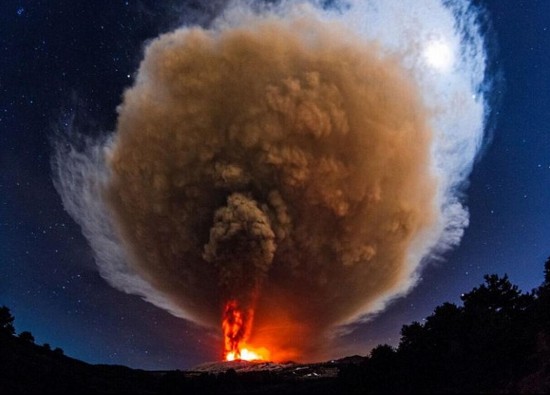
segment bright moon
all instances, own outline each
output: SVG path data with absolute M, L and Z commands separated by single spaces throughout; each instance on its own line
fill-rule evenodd
M 435 69 L 439 71 L 448 71 L 451 67 L 453 63 L 453 52 L 448 44 L 442 41 L 432 41 L 428 43 L 428 44 L 424 52 L 424 56 L 428 64 Z

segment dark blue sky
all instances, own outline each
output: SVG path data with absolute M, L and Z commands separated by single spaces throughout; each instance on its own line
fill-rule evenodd
M 38 341 L 63 348 L 68 355 L 95 363 L 114 363 L 150 369 L 183 368 L 217 358 L 219 345 L 209 334 L 133 296 L 124 294 L 110 287 L 97 273 L 91 251 L 77 226 L 65 212 L 51 182 L 50 167 L 50 139 L 54 131 L 70 121 L 89 133 L 114 129 L 115 110 L 139 63 L 145 41 L 178 25 L 184 18 L 205 24 L 224 2 L 165 1 L 160 5 L 154 1 L 25 1 L 3 0 L 0 5 L 0 305 L 6 304 L 16 316 L 16 331 L 30 330 Z M 397 342 L 401 325 L 429 315 L 437 305 L 447 301 L 458 301 L 460 294 L 480 284 L 485 273 L 506 274 L 526 292 L 542 283 L 543 262 L 550 254 L 550 7 L 547 1 L 509 1 L 494 0 L 479 2 L 487 7 L 492 25 L 491 51 L 496 69 L 502 74 L 502 82 L 493 93 L 499 104 L 492 118 L 492 140 L 475 166 L 465 198 L 470 210 L 471 222 L 460 246 L 446 255 L 444 260 L 430 263 L 423 273 L 423 280 L 408 296 L 397 301 L 374 320 L 345 338 L 360 348 L 382 342 Z

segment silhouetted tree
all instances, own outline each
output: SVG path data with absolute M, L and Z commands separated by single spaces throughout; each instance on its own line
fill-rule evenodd
M 384 344 L 378 346 L 371 350 L 370 357 L 366 363 L 364 375 L 367 377 L 361 381 L 364 383 L 365 388 L 378 388 L 380 392 L 398 392 L 404 385 L 401 379 L 401 374 L 399 373 L 401 366 L 395 349 L 389 345 Z
M 370 393 L 385 392 L 417 393 L 464 392 L 489 391 L 505 387 L 508 383 L 531 369 L 536 335 L 533 324 L 533 308 L 535 300 L 533 295 L 525 294 L 509 281 L 508 276 L 487 275 L 483 284 L 462 296 L 463 307 L 449 302 L 435 308 L 434 313 L 426 318 L 423 323 L 415 322 L 402 326 L 400 343 L 396 351 L 388 345 L 375 347 L 368 360 L 366 369 L 356 368 L 347 372 L 347 381 L 355 383 L 355 387 Z
M 51 347 L 49 343 L 44 343 L 42 347 L 46 350 L 49 351 L 51 351 Z
M 507 276 L 485 275 L 485 283 L 460 297 L 464 303 L 464 350 L 468 357 L 464 375 L 470 379 L 471 387 L 466 390 L 490 390 L 496 383 L 503 384 L 525 369 L 526 360 L 533 351 L 534 347 L 534 335 L 530 311 L 534 302 L 533 295 L 523 294 L 516 285 L 511 284 Z
M 384 345 L 379 345 L 372 349 L 370 355 L 371 360 L 379 363 L 386 364 L 391 364 L 395 356 L 396 350 L 391 346 L 387 344 L 382 344 Z
M 427 346 L 424 341 L 425 337 L 425 331 L 423 325 L 416 321 L 414 321 L 408 325 L 403 325 L 401 332 L 401 338 L 399 346 L 399 350 L 401 353 L 408 352 L 412 353 L 421 352 L 427 351 Z
M 56 347 L 53 351 L 54 354 L 60 356 L 64 355 L 64 353 L 63 349 L 62 349 L 58 347 Z
M 510 318 L 525 310 L 532 302 L 532 298 L 530 295 L 521 293 L 517 285 L 512 285 L 507 276 L 501 277 L 494 275 L 484 275 L 485 283 L 478 287 L 476 287 L 470 292 L 461 296 L 466 312 L 480 315 L 497 314 L 501 317 Z
M 15 333 L 15 329 L 13 325 L 14 318 L 11 313 L 9 308 L 5 306 L 1 306 L 3 307 L 0 307 L 0 334 L 10 335 L 14 335 Z
M 535 312 L 539 331 L 545 332 L 546 334 L 550 336 L 550 257 L 545 261 L 544 274 L 544 282 L 535 290 L 535 294 L 537 297 Z
M 35 341 L 35 339 L 31 332 L 27 331 L 22 331 L 18 336 L 21 340 L 27 343 L 32 343 L 32 345 Z
M 543 287 L 547 287 L 550 286 L 550 257 L 548 257 L 545 263 L 544 268 L 544 281 L 542 285 Z

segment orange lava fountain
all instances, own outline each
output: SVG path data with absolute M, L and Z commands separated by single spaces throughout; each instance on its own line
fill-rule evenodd
M 269 352 L 264 348 L 254 348 L 246 344 L 249 337 L 253 319 L 253 311 L 250 309 L 242 311 L 236 300 L 231 300 L 226 303 L 223 315 L 222 326 L 224 341 L 224 350 L 223 359 L 227 361 L 240 360 L 245 360 L 249 361 L 258 360 L 267 360 L 269 357 Z

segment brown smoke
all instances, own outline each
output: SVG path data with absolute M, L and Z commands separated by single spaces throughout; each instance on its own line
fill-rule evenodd
M 435 183 L 430 170 L 431 131 L 427 125 L 428 116 L 413 81 L 394 59 L 382 56 L 375 44 L 366 44 L 341 28 L 313 20 L 284 21 L 267 17 L 248 27 L 215 30 L 183 29 L 160 37 L 148 47 L 134 86 L 126 92 L 120 107 L 116 139 L 109 161 L 111 176 L 106 195 L 134 269 L 153 286 L 165 294 L 199 324 L 219 327 L 223 301 L 234 297 L 255 307 L 251 343 L 271 348 L 274 358 L 312 359 L 323 355 L 324 336 L 330 328 L 378 308 L 381 301 L 402 290 L 417 265 L 408 261 L 411 246 L 433 225 L 436 216 Z

